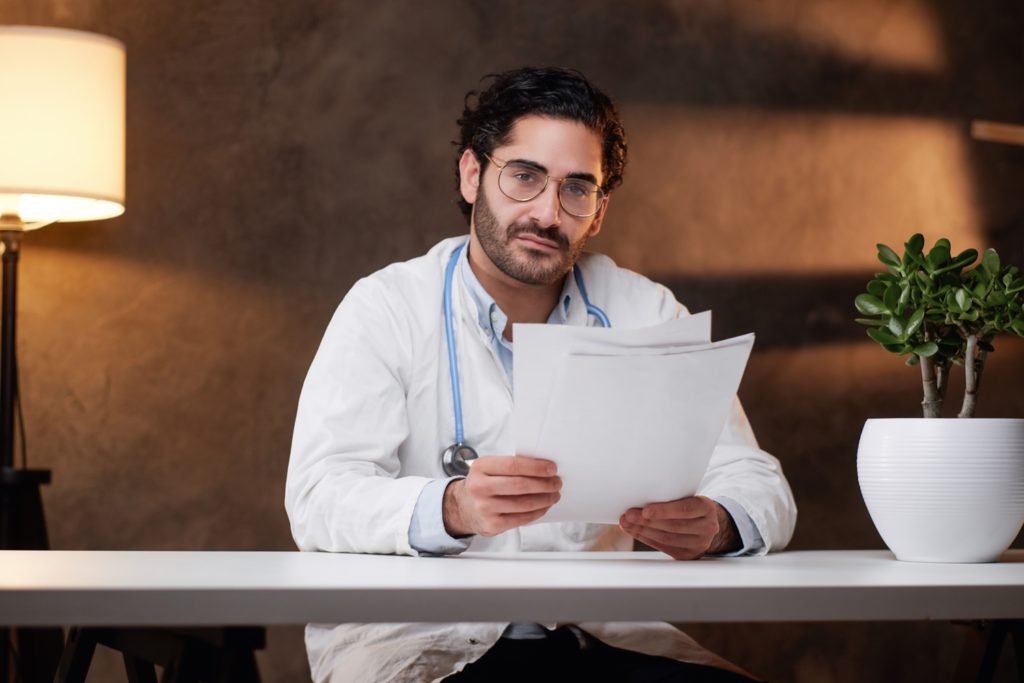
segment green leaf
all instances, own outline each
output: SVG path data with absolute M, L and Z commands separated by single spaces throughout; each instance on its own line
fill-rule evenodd
M 1024 336 L 1024 319 L 1016 318 L 1010 325 L 1011 329 L 1019 336 Z
M 925 317 L 925 310 L 918 308 L 911 316 L 906 326 L 905 335 L 909 337 L 915 334 L 920 329 Z
M 896 310 L 896 315 L 902 316 L 910 299 L 911 291 L 909 285 L 903 285 L 898 302 Z
M 989 247 L 986 251 L 982 260 L 982 268 L 988 273 L 995 276 L 1000 270 L 1001 265 L 999 256 L 995 250 Z
M 855 321 L 860 324 L 865 325 L 876 327 L 880 327 L 885 325 L 886 321 L 881 319 L 865 318 L 856 318 Z
M 970 293 L 964 289 L 957 289 L 954 296 L 957 304 L 961 310 L 966 310 L 970 307 L 972 300 Z
M 937 344 L 933 342 L 927 342 L 917 346 L 912 349 L 912 353 L 916 356 L 921 357 L 929 357 L 933 356 L 937 353 L 939 348 Z
M 933 279 L 925 272 L 920 270 L 916 272 L 916 276 L 920 284 L 923 288 L 926 293 L 931 290 L 933 286 Z
M 1019 278 L 1006 285 L 1006 292 L 1009 294 L 1013 294 L 1020 291 L 1024 290 L 1024 278 Z
M 899 302 L 899 298 L 901 294 L 901 288 L 896 284 L 889 284 L 883 298 L 883 304 L 887 311 L 893 312 L 897 309 Z
M 855 298 L 855 306 L 858 311 L 866 315 L 878 315 L 888 312 L 881 300 L 869 294 L 861 294 Z
M 915 233 L 905 244 L 906 250 L 911 253 L 916 254 L 921 254 L 924 246 L 925 241 L 924 236 L 920 233 Z
M 997 307 L 1005 306 L 1008 301 L 1006 295 L 997 290 L 989 293 L 985 300 L 985 302 L 988 306 Z
M 947 310 L 956 313 L 962 312 L 962 307 L 958 304 L 958 300 L 954 293 L 954 290 L 948 288 L 945 295 L 945 306 Z M 955 291 L 959 293 L 960 289 Z
M 951 265 L 956 265 L 962 268 L 971 264 L 978 258 L 978 253 L 976 249 L 971 248 L 963 251 L 952 260 Z
M 867 288 L 868 293 L 880 299 L 883 295 L 887 286 L 885 282 L 881 280 L 876 279 L 869 282 L 868 281 Z
M 908 366 L 915 366 L 919 364 L 920 360 L 917 355 L 912 354 L 907 357 L 905 364 Z
M 938 344 L 947 349 L 955 349 L 959 348 L 964 344 L 964 340 L 957 336 L 947 336 L 938 340 Z
M 905 323 L 901 318 L 894 316 L 888 322 L 887 328 L 902 341 L 906 339 L 906 327 Z
M 869 329 L 866 331 L 868 336 L 875 341 L 883 345 L 901 345 L 898 339 L 889 332 L 887 330 L 879 328 L 880 329 Z
M 901 259 L 891 248 L 883 244 L 880 243 L 876 245 L 878 252 L 878 259 L 884 264 L 898 269 L 901 264 Z
M 939 240 L 930 250 L 926 260 L 928 264 L 933 270 L 943 267 L 949 262 L 950 256 L 950 249 L 948 240 Z
M 926 260 L 923 254 L 919 252 L 915 253 L 916 252 L 906 251 L 904 258 L 905 262 L 912 262 L 921 268 L 927 268 Z

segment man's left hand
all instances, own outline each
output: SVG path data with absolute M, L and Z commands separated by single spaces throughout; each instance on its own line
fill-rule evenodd
M 701 495 L 668 502 L 648 504 L 642 508 L 630 508 L 620 518 L 620 527 L 633 538 L 678 560 L 690 560 L 699 558 L 706 554 L 724 553 L 740 548 L 741 540 L 730 515 L 722 506 L 710 499 Z

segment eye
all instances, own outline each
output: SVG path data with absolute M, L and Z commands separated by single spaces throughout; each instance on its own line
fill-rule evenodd
M 574 197 L 578 197 L 583 198 L 588 196 L 594 192 L 594 188 L 591 184 L 584 181 L 576 181 L 569 179 L 564 182 L 562 186 L 562 191 Z
M 541 183 L 543 180 L 543 176 L 535 170 L 528 167 L 520 166 L 509 166 L 507 169 L 509 177 L 520 185 L 529 186 Z

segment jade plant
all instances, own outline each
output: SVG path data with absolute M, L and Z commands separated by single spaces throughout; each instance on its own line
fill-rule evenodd
M 855 297 L 855 308 L 866 317 L 856 321 L 869 327 L 866 334 L 888 351 L 907 357 L 906 365 L 920 365 L 924 397 L 922 403 L 924 417 L 940 417 L 951 369 L 954 365 L 964 367 L 965 389 L 959 417 L 973 417 L 987 356 L 994 351 L 993 339 L 1003 332 L 1024 337 L 1024 282 L 1020 268 L 1002 264 L 996 250 L 988 249 L 977 264 L 979 253 L 974 249 L 967 249 L 954 256 L 948 239 L 939 239 L 926 253 L 924 236 L 915 233 L 905 244 L 902 256 L 884 244 L 877 244 L 879 261 L 887 268 L 867 283 L 867 292 Z

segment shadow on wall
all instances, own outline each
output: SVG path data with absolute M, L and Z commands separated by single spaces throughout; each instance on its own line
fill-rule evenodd
M 435 7 L 415 12 L 423 21 L 410 21 L 399 7 L 364 8 L 354 25 L 344 3 L 258 3 L 245 9 L 245 22 L 230 36 L 221 35 L 234 13 L 227 5 L 215 16 L 196 6 L 189 20 L 205 29 L 170 35 L 155 22 L 122 30 L 132 55 L 129 163 L 132 224 L 38 235 L 39 245 L 104 250 L 115 238 L 122 253 L 266 281 L 349 284 L 369 268 L 420 253 L 424 247 L 462 227 L 451 205 L 450 138 L 455 104 L 484 71 L 496 71 L 528 61 L 576 65 L 614 95 L 622 106 L 663 105 L 724 112 L 744 111 L 944 120 L 967 129 L 970 119 L 1024 120 L 1024 103 L 1010 91 L 1024 65 L 1018 46 L 1024 6 L 1006 1 L 807 3 L 791 1 L 767 3 L 593 3 L 562 13 L 542 3 L 481 3 Z M 1024 256 L 1024 218 L 1019 189 L 1024 181 L 1024 152 L 977 142 L 967 160 L 983 237 L 1009 260 Z M 587 35 L 592 45 L 615 45 L 614 60 L 603 50 L 583 51 L 564 35 Z M 394 41 L 373 41 L 350 33 L 356 25 L 385 31 Z M 443 40 L 430 28 L 460 27 L 466 41 Z M 176 87 L 190 90 L 190 106 L 166 101 Z M 433 197 L 431 202 L 392 202 L 391 197 Z M 232 78 L 210 65 L 223 56 Z M 149 225 L 173 225 L 175 230 L 142 230 Z M 634 215 L 623 190 L 624 218 Z M 751 164 L 768 164 L 752 149 Z M 176 198 L 163 197 L 165 187 L 176 187 Z M 408 35 L 394 25 L 419 25 Z M 44 24 L 54 18 L 26 10 Z M 304 125 L 289 123 L 302 110 Z M 275 249 L 285 235 L 290 246 Z M 394 225 L 418 228 L 395 232 Z M 905 226 L 907 235 L 923 226 Z

